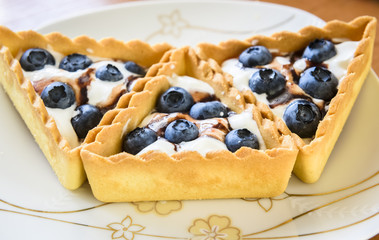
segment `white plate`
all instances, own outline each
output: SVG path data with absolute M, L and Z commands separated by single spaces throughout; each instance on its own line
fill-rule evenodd
M 378 233 L 379 219 L 379 173 L 378 123 L 379 81 L 374 73 L 370 72 L 349 118 L 320 180 L 314 184 L 304 184 L 293 176 L 285 193 L 277 198 L 264 199 L 150 202 L 146 203 L 122 203 L 102 204 L 94 199 L 87 184 L 75 191 L 69 191 L 62 187 L 21 119 L 2 89 L 0 91 L 0 108 L 2 113 L 0 127 L 0 239 L 64 239 L 112 239 L 118 237 L 138 240 L 143 239 L 191 239 L 239 239 L 297 238 L 304 239 L 366 239 Z M 175 45 L 194 44 L 200 41 L 218 42 L 230 38 L 245 38 L 255 33 L 269 34 L 283 29 L 295 31 L 306 25 L 324 25 L 322 21 L 313 15 L 293 8 L 258 2 L 142 2 L 117 5 L 50 24 L 40 28 L 40 32 L 60 31 L 71 37 L 87 34 L 97 39 L 110 36 L 125 40 L 137 38 L 151 42 L 167 41 Z

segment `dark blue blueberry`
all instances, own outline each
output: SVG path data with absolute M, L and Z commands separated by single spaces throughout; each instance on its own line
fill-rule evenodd
M 60 82 L 53 82 L 45 87 L 42 92 L 41 97 L 46 107 L 64 109 L 70 107 L 75 101 L 75 94 L 72 88 L 67 84 Z
M 271 63 L 272 59 L 272 55 L 271 54 L 267 48 L 263 46 L 252 46 L 242 52 L 239 57 L 239 62 L 241 62 L 244 67 L 253 67 L 261 65 L 265 65 Z
M 70 72 L 74 72 L 78 70 L 87 68 L 88 67 L 92 64 L 92 60 L 87 57 L 87 56 L 80 54 L 74 53 L 63 58 L 60 63 L 59 66 L 59 68 L 63 69 Z
M 225 139 L 225 143 L 229 151 L 234 152 L 244 146 L 249 147 L 255 149 L 259 149 L 259 143 L 256 135 L 248 130 L 249 129 L 242 128 L 244 129 L 236 129 L 231 131 L 226 135 Z
M 97 78 L 101 79 L 99 80 L 114 82 L 119 81 L 123 79 L 123 75 L 122 74 L 119 70 L 118 68 L 111 64 L 107 64 L 107 65 L 102 66 L 97 69 L 95 74 Z
M 188 112 L 194 103 L 193 96 L 192 98 L 191 94 L 184 89 L 179 87 L 170 87 L 166 92 L 162 94 L 158 100 L 157 106 L 157 110 L 160 112 L 164 113 L 181 112 Z
M 45 65 L 55 65 L 55 60 L 53 56 L 46 50 L 39 48 L 31 48 L 24 52 L 20 59 L 20 63 L 22 68 L 26 71 L 33 71 L 43 69 Z
M 190 110 L 190 116 L 196 119 L 203 120 L 201 119 L 218 118 L 226 118 L 228 113 L 228 111 L 227 107 L 220 102 L 218 101 L 213 101 L 209 102 L 199 102 L 193 105 L 191 109 Z
M 303 56 L 301 57 L 305 58 L 314 63 L 320 63 L 331 58 L 336 55 L 336 51 L 335 47 L 333 43 L 327 40 L 323 39 L 316 39 L 309 44 L 304 51 Z
M 286 85 L 286 81 L 284 76 L 279 72 L 277 70 L 264 68 L 259 70 L 252 75 L 249 81 L 249 86 L 252 91 L 259 94 L 263 94 L 263 93 L 267 94 L 267 98 L 272 98 L 277 96 L 285 90 Z
M 144 68 L 132 61 L 126 61 L 124 65 L 125 69 L 129 71 L 130 72 L 140 75 L 145 76 L 146 73 Z
M 157 134 L 152 130 L 148 128 L 136 128 L 136 129 L 132 131 L 124 138 L 123 145 L 123 151 L 130 153 L 134 155 L 138 153 L 143 149 L 157 140 Z
M 164 137 L 169 141 L 173 143 L 180 143 L 185 141 L 189 141 L 193 140 L 198 137 L 199 133 L 198 127 L 193 123 L 187 120 L 183 119 L 179 119 L 170 123 L 166 128 Z
M 98 108 L 92 105 L 86 104 L 78 107 L 75 109 L 79 112 L 71 119 L 71 123 L 79 139 L 80 138 L 85 138 L 89 130 L 90 130 L 97 126 L 100 121 L 102 117 L 102 114 Z
M 326 100 L 327 101 L 332 99 L 336 94 L 338 90 L 337 88 L 338 84 L 338 80 L 330 71 L 325 68 L 321 67 L 311 67 L 304 71 L 300 77 L 299 82 L 299 86 L 308 94 L 314 98 Z
M 283 118 L 286 124 L 290 130 L 298 135 L 302 138 L 308 138 L 313 137 L 317 129 L 319 123 L 322 117 L 321 113 L 318 107 L 313 103 L 309 101 L 302 99 L 298 99 L 291 102 L 287 107 L 284 113 Z

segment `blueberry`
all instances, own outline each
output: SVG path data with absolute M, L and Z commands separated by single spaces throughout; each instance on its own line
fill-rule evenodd
M 170 87 L 166 92 L 162 94 L 158 100 L 157 106 L 157 110 L 160 112 L 164 113 L 181 112 L 188 112 L 194 103 L 194 101 L 190 93 L 185 90 L 185 89 L 178 87 Z
M 322 117 L 321 113 L 318 107 L 313 103 L 309 101 L 302 99 L 298 99 L 293 101 L 289 104 L 285 110 L 283 117 L 284 120 L 290 130 L 298 135 L 302 138 L 308 138 L 313 137 L 317 129 L 319 122 Z
M 119 81 L 123 79 L 123 75 L 122 74 L 119 70 L 118 68 L 111 64 L 107 64 L 98 68 L 96 71 L 95 76 L 101 80 L 106 81 L 114 82 Z
M 129 71 L 130 72 L 140 75 L 145 76 L 146 73 L 144 68 L 132 61 L 126 61 L 124 65 L 125 69 Z
M 138 153 L 143 149 L 157 140 L 157 134 L 152 130 L 148 128 L 136 128 L 136 129 L 132 131 L 124 138 L 123 145 L 123 150 L 134 155 Z
M 213 101 L 209 102 L 199 102 L 193 105 L 191 109 L 190 110 L 190 116 L 196 119 L 203 120 L 201 119 L 218 118 L 223 118 L 227 117 L 228 111 L 227 107 L 220 102 L 218 101 Z
M 338 80 L 330 71 L 325 68 L 316 66 L 317 67 L 311 67 L 304 71 L 300 77 L 299 82 L 299 86 L 308 94 L 313 97 L 318 99 L 322 99 L 327 101 L 332 99 L 336 94 L 338 90 L 337 88 L 338 84 Z
M 86 68 L 92 64 L 92 60 L 87 57 L 87 56 L 80 54 L 74 53 L 63 58 L 60 63 L 59 66 L 59 68 L 63 69 L 70 72 L 74 72 L 81 69 L 85 69 Z
M 167 127 L 165 131 L 164 137 L 169 141 L 173 143 L 180 143 L 184 141 L 190 141 L 198 137 L 199 133 L 198 127 L 193 123 L 187 120 L 183 119 L 179 119 L 170 123 Z
M 102 114 L 98 108 L 92 105 L 87 104 L 80 106 L 76 108 L 76 111 L 78 111 L 78 114 L 74 116 L 71 120 L 71 123 L 79 139 L 80 138 L 85 138 L 88 132 L 88 131 L 97 126 L 100 121 L 102 117 Z
M 249 86 L 252 91 L 259 94 L 266 93 L 268 98 L 272 98 L 277 96 L 285 90 L 286 85 L 286 81 L 284 76 L 279 72 L 277 70 L 264 68 L 254 73 L 251 77 L 249 81 Z
M 314 63 L 320 63 L 331 58 L 336 55 L 336 51 L 335 47 L 333 43 L 327 40 L 323 39 L 316 39 L 309 44 L 304 51 L 302 57 L 305 58 Z
M 236 129 L 231 131 L 226 135 L 225 139 L 225 143 L 229 151 L 234 152 L 244 146 L 249 147 L 255 149 L 259 149 L 259 143 L 256 135 L 248 130 L 249 129 L 242 128 L 244 129 Z
M 268 49 L 266 47 L 262 46 L 252 46 L 242 52 L 239 57 L 239 62 L 241 62 L 244 67 L 254 67 L 260 65 L 264 65 L 269 64 L 272 60 L 272 56 Z
M 20 63 L 22 68 L 26 71 L 33 71 L 43 69 L 45 65 L 55 65 L 55 60 L 53 56 L 46 50 L 39 48 L 31 48 L 24 52 L 20 59 Z
M 67 84 L 60 82 L 53 82 L 45 87 L 42 92 L 41 97 L 46 107 L 64 109 L 70 107 L 75 101 L 75 94 L 72 88 Z

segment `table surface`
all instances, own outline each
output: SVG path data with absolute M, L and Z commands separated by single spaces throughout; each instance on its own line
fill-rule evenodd
M 70 15 L 79 13 L 85 10 L 123 2 L 128 2 L 128 0 L 38 0 L 7 0 L 0 0 L 0 25 L 6 26 L 15 31 L 34 29 L 47 22 L 59 19 L 68 14 Z M 267 2 L 282 4 L 302 9 L 315 15 L 326 21 L 336 19 L 349 21 L 358 16 L 365 15 L 375 16 L 379 20 L 379 0 L 320 0 L 316 1 L 298 0 L 264 0 Z M 379 74 L 379 37 L 377 37 L 375 43 L 372 66 L 375 72 Z M 374 237 L 370 240 L 379 240 L 379 234 Z M 377 27 L 377 32 L 379 32 L 379 23 Z

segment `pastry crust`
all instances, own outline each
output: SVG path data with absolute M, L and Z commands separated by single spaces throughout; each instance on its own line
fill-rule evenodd
M 310 144 L 306 144 L 302 139 L 295 134 L 293 136 L 300 150 L 297 159 L 294 169 L 294 173 L 303 181 L 307 183 L 313 183 L 319 179 L 331 152 L 335 144 L 370 68 L 371 64 L 376 26 L 376 21 L 375 17 L 361 16 L 348 23 L 336 20 L 329 22 L 322 28 L 318 28 L 313 26 L 309 26 L 302 29 L 297 33 L 287 32 L 287 31 L 276 33 L 269 37 L 265 36 L 253 36 L 245 41 L 233 40 L 223 42 L 218 45 L 214 45 L 206 43 L 199 44 L 197 49 L 199 56 L 203 59 L 207 59 L 212 58 L 219 64 L 228 59 L 238 57 L 243 50 L 253 45 L 262 45 L 270 49 L 276 49 L 280 52 L 285 53 L 293 52 L 306 47 L 309 42 L 317 38 L 324 38 L 328 39 L 339 38 L 355 41 L 360 41 L 353 58 L 348 67 L 346 76 L 340 85 L 337 95 L 333 98 L 329 106 L 329 110 L 324 118 L 319 124 L 317 131 L 314 138 Z M 257 103 L 268 118 L 272 119 L 279 125 L 282 132 L 287 133 L 289 131 L 282 120 L 274 116 L 266 105 L 262 103 Z M 245 99 L 249 102 L 256 102 L 254 95 L 249 91 L 244 91 Z
M 263 118 L 257 108 L 253 108 L 253 115 L 262 133 L 266 146 L 272 146 L 267 150 L 259 150 L 243 147 L 234 153 L 224 150 L 208 152 L 205 157 L 195 151 L 186 151 L 178 152 L 170 156 L 160 151 L 151 151 L 135 156 L 125 152 L 121 152 L 121 145 L 123 136 L 138 126 L 145 116 L 155 108 L 157 98 L 170 87 L 168 77 L 175 75 L 184 75 L 196 78 L 207 83 L 212 86 L 217 97 L 235 111 L 240 112 L 247 107 L 243 98 L 237 90 L 231 87 L 230 83 L 224 77 L 219 67 L 212 61 L 201 61 L 192 49 L 188 47 L 168 51 L 159 63 L 150 68 L 145 81 L 140 81 L 134 88 L 137 92 L 132 95 L 128 104 L 124 110 L 120 110 L 111 123 L 93 129 L 87 137 L 86 144 L 82 149 L 81 154 L 90 185 L 95 197 L 99 200 L 106 202 L 138 201 L 223 198 L 258 197 L 270 197 L 279 195 L 284 191 L 288 183 L 298 150 L 291 136 L 280 134 L 272 121 Z
M 74 39 L 70 39 L 59 33 L 52 33 L 45 36 L 33 31 L 27 31 L 15 33 L 5 27 L 0 26 L 0 81 L 5 90 L 23 119 L 51 165 L 63 186 L 69 189 L 77 189 L 86 179 L 86 177 L 80 156 L 80 152 L 81 146 L 75 148 L 71 148 L 66 140 L 61 135 L 58 130 L 55 120 L 48 114 L 43 102 L 39 96 L 35 91 L 30 81 L 24 78 L 22 69 L 18 61 L 15 57 L 20 53 L 32 47 L 48 48 L 65 55 L 77 53 L 93 56 L 123 60 L 124 61 L 128 60 L 133 61 L 145 67 L 149 67 L 160 60 L 164 52 L 172 48 L 170 45 L 164 43 L 151 46 L 146 43 L 136 40 L 125 43 L 111 38 L 104 39 L 100 41 L 96 41 L 86 36 L 81 36 Z M 129 94 L 125 94 L 119 101 L 119 105 L 127 104 L 129 98 Z M 104 116 L 100 124 L 109 122 L 108 116 L 113 119 L 112 112 Z

